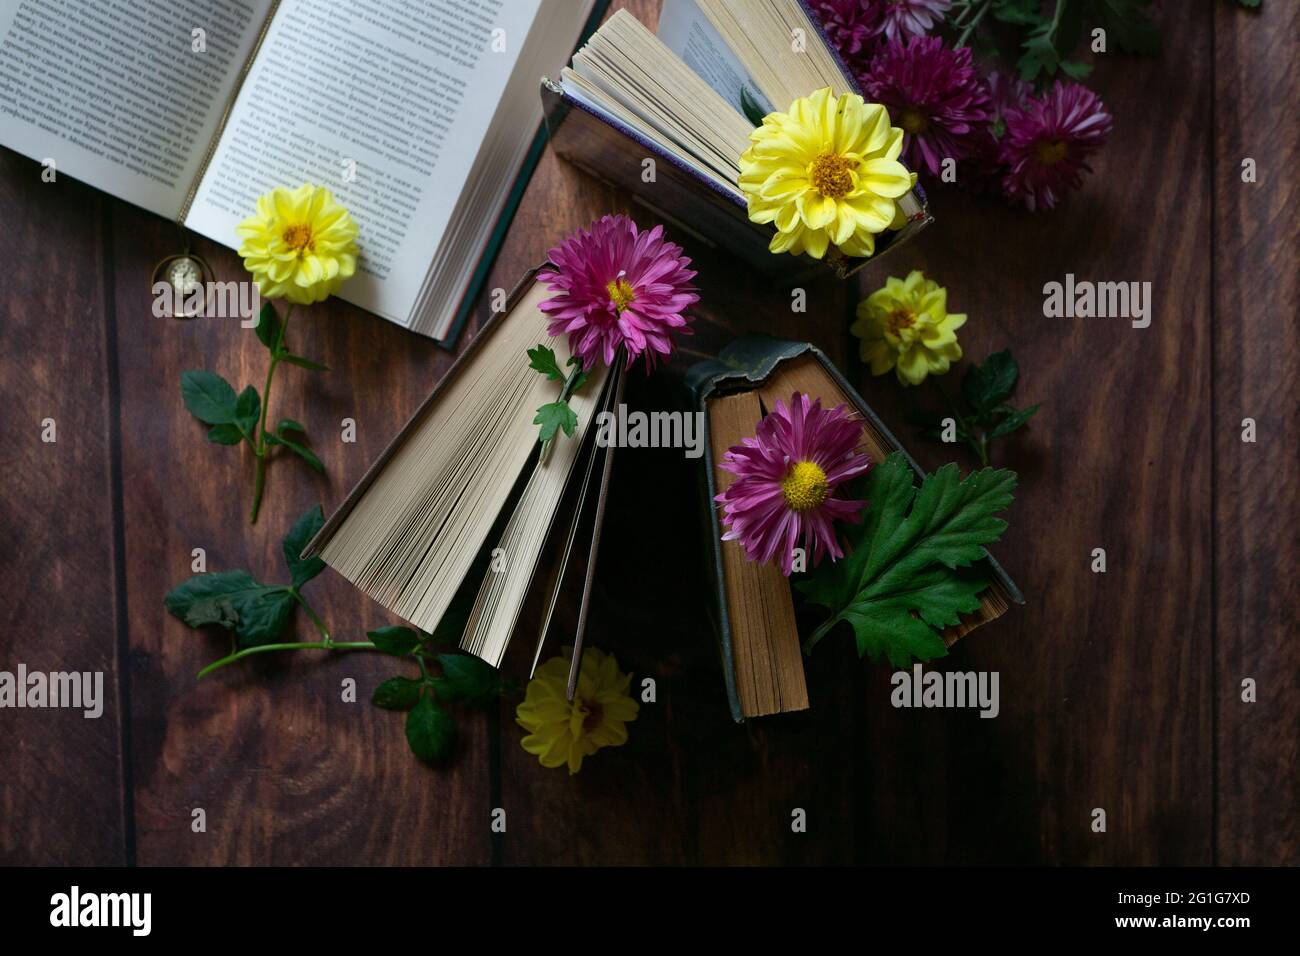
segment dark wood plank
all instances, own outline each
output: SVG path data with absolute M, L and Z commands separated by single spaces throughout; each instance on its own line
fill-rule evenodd
M 513 703 L 503 706 L 501 717 L 502 802 L 510 823 L 500 842 L 502 860 L 514 864 L 636 864 L 848 862 L 852 853 L 853 800 L 851 775 L 843 772 L 841 742 L 851 740 L 856 677 L 852 669 L 835 669 L 831 654 L 814 663 L 809 679 L 811 711 L 738 727 L 729 717 L 715 638 L 705 611 L 709 601 L 697 460 L 687 460 L 680 450 L 620 449 L 615 465 L 587 642 L 615 654 L 624 670 L 656 680 L 657 702 L 643 704 L 625 746 L 597 753 L 573 779 L 564 770 L 545 770 L 521 748 Z M 693 329 L 671 364 L 648 379 L 638 366 L 631 374 L 626 402 L 642 410 L 681 408 L 680 377 L 689 364 L 715 352 L 744 330 L 795 337 L 819 332 L 818 340 L 839 358 L 845 356 L 847 291 L 833 284 L 810 287 L 807 315 L 791 313 L 789 288 L 771 288 L 738 270 L 736 263 L 667 223 L 668 234 L 695 259 L 702 299 Z M 626 212 L 644 226 L 657 219 L 548 153 L 529 189 L 497 268 L 500 285 L 571 231 L 608 212 Z M 622 4 L 651 27 L 657 22 L 657 1 Z M 808 833 L 791 833 L 791 812 L 798 807 L 808 812 Z
M 1294 639 L 1300 592 L 1295 573 L 1300 499 L 1294 471 L 1300 435 L 1296 412 L 1300 375 L 1296 306 L 1300 293 L 1300 222 L 1294 211 L 1300 138 L 1293 105 L 1300 100 L 1300 81 L 1294 68 L 1300 6 L 1268 2 L 1252 13 L 1224 3 L 1215 9 L 1215 180 L 1214 357 L 1215 538 L 1217 767 L 1217 862 L 1230 865 L 1295 865 L 1300 862 L 1300 762 L 1296 730 L 1300 725 L 1300 644 Z M 1257 163 L 1257 183 L 1242 182 L 1243 162 L 1248 157 Z M 1257 442 L 1242 442 L 1242 420 L 1256 419 Z M 1243 682 L 1247 677 L 1257 682 L 1257 703 L 1243 702 Z
M 111 354 L 106 344 L 103 200 L 94 190 L 61 176 L 55 183 L 42 183 L 40 166 L 5 150 L 0 153 L 0 217 L 5 222 L 3 291 L 0 302 L 5 345 L 0 370 L 0 441 L 6 450 L 6 492 L 0 499 L 0 588 L 6 596 L 0 616 L 0 669 L 14 674 L 21 663 L 34 672 L 70 671 L 102 673 L 103 715 L 93 719 L 69 709 L 7 710 L 0 718 L 0 864 L 119 865 L 127 861 L 127 827 L 124 819 L 118 681 L 118 642 L 111 443 L 113 400 L 110 385 Z M 56 442 L 42 442 L 42 421 L 54 419 Z
M 266 352 L 251 332 L 229 318 L 181 322 L 152 316 L 147 279 L 156 260 L 177 250 L 175 227 L 121 204 L 114 211 L 125 490 L 135 774 L 141 864 L 386 864 L 485 863 L 489 861 L 488 718 L 482 711 L 462 715 L 460 752 L 450 770 L 431 770 L 408 753 L 401 714 L 378 710 L 368 702 L 375 685 L 402 670 L 392 661 L 370 653 L 325 657 L 315 651 L 253 659 L 196 683 L 195 672 L 224 652 L 222 639 L 191 632 L 164 611 L 165 590 L 190 575 L 192 548 L 205 548 L 209 570 L 244 567 L 266 580 L 283 580 L 281 537 L 297 515 L 318 502 L 333 509 L 449 366 L 452 357 L 431 342 L 337 300 L 296 312 L 288 332 L 294 348 L 331 366 L 321 375 L 286 366 L 277 373 L 270 414 L 304 422 L 329 475 L 323 479 L 292 458 L 272 461 L 262 515 L 255 528 L 246 521 L 252 486 L 251 455 L 245 450 L 211 445 L 179 399 L 179 374 L 187 368 L 212 368 L 237 385 L 263 384 Z M 395 620 L 339 576 L 328 570 L 305 591 L 340 641 Z M 204 242 L 198 247 L 222 280 L 243 278 L 242 266 L 232 251 Z M 197 806 L 206 810 L 208 833 L 193 834 L 190 815 Z M 341 681 L 356 679 L 359 702 L 342 702 Z M 356 443 L 341 441 L 344 418 L 356 420 Z M 303 640 L 315 639 L 311 624 L 300 613 L 296 627 Z
M 869 667 L 866 691 L 862 859 L 871 862 L 948 863 L 1191 864 L 1210 862 L 1211 730 L 1210 211 L 1209 127 L 1186 119 L 1203 112 L 1211 94 L 1211 41 L 1208 4 L 1163 16 L 1165 51 L 1161 60 L 1121 58 L 1100 62 L 1090 81 L 1115 115 L 1115 131 L 1082 190 L 1055 212 L 1031 214 L 948 190 L 933 192 L 937 224 L 863 284 L 919 268 L 948 288 L 950 308 L 970 315 L 959 336 L 970 359 L 1011 346 L 1023 369 L 1019 400 L 1046 403 L 1030 429 L 994 455 L 1022 478 L 1008 533 L 994 551 L 1026 593 L 1028 605 L 963 640 L 937 668 L 1000 672 L 1001 714 L 985 720 L 973 712 L 893 709 L 888 667 Z M 1150 328 L 1134 329 L 1126 319 L 1045 319 L 1042 286 L 1067 275 L 1098 281 L 1151 281 L 1155 306 Z M 874 378 L 859 372 L 863 396 L 901 429 L 913 397 L 940 406 L 932 385 L 907 396 L 892 378 Z M 974 457 L 914 436 L 905 439 L 928 469 L 954 457 L 973 467 Z M 1107 833 L 1091 831 L 1093 808 L 1106 809 Z M 1107 573 L 1091 572 L 1091 551 L 1107 552 Z M 952 393 L 960 379 L 950 374 L 944 384 Z

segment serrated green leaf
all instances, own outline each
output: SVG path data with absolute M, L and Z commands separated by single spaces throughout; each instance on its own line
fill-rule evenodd
M 417 705 L 423 681 L 398 676 L 385 681 L 376 688 L 372 696 L 372 703 L 382 708 L 396 710 L 408 710 Z
M 272 303 L 268 301 L 262 307 L 259 313 L 259 320 L 255 330 L 258 339 L 269 350 L 274 350 L 277 344 L 281 328 L 281 324 L 277 313 Z
M 1015 431 L 1027 423 L 1040 408 L 1040 403 L 1021 409 L 1010 409 L 1007 415 L 1001 419 L 989 434 L 990 438 L 1002 437 Z
M 397 625 L 391 625 L 367 632 L 367 636 L 381 652 L 395 656 L 406 656 L 419 647 L 421 642 L 421 636 L 419 632 L 409 627 Z
M 1019 368 L 1009 348 L 1000 352 L 989 355 L 982 364 L 972 364 L 964 374 L 961 385 L 962 396 L 977 416 L 981 416 L 1011 396 L 1018 379 Z
M 233 570 L 196 575 L 173 589 L 165 596 L 165 605 L 170 613 L 194 628 L 216 625 L 233 631 L 241 647 L 275 642 L 283 632 L 292 615 L 295 599 L 286 587 L 261 585 L 245 570 Z
M 304 560 L 300 556 L 302 552 L 324 524 L 322 507 L 318 505 L 299 516 L 283 540 L 282 545 L 285 562 L 290 572 L 293 586 L 299 588 L 324 570 L 326 564 L 320 557 L 312 557 Z
M 265 433 L 264 439 L 268 445 L 280 445 L 289 449 L 302 458 L 316 471 L 323 474 L 326 470 L 323 463 L 310 448 L 296 441 L 287 438 L 282 434 Z
M 302 356 L 290 353 L 285 353 L 281 355 L 280 360 L 295 366 L 315 371 L 328 371 L 328 367 L 315 361 Z
M 744 115 L 754 127 L 762 126 L 767 112 L 747 87 L 742 85 L 740 91 L 740 96 L 742 111 Z
M 566 402 L 557 401 L 545 404 L 539 407 L 532 423 L 540 426 L 539 440 L 545 442 L 550 441 L 554 436 L 557 430 L 562 429 L 566 436 L 572 436 L 577 424 L 577 415 Z
M 1106 31 L 1108 47 L 1139 56 L 1159 56 L 1162 44 L 1159 28 L 1147 15 L 1142 8 L 1149 6 L 1152 0 L 1087 0 L 1087 12 L 1092 23 Z
M 245 388 L 238 396 L 235 409 L 235 421 L 244 431 L 251 434 L 255 432 L 261 411 L 260 397 L 256 389 L 250 385 Z
M 1041 5 L 1040 0 L 994 0 L 990 12 L 995 19 L 1005 23 L 1028 26 L 1039 26 L 1044 23 L 1045 19 L 1041 12 Z
M 209 426 L 235 423 L 237 398 L 234 389 L 222 376 L 207 370 L 184 371 L 181 376 L 181 387 L 184 404 L 192 415 Z
M 211 427 L 206 435 L 209 442 L 224 445 L 235 445 L 244 440 L 244 433 L 238 424 L 220 424 Z
M 438 660 L 442 668 L 442 675 L 431 680 L 440 700 L 448 703 L 458 701 L 477 706 L 484 706 L 493 702 L 501 695 L 501 676 L 498 670 L 479 658 L 470 654 L 439 654 Z
M 447 759 L 454 747 L 456 732 L 455 719 L 429 696 L 422 696 L 408 713 L 405 730 L 409 747 L 418 758 L 427 762 L 437 762 Z
M 1010 505 L 1016 477 L 1013 472 L 985 468 L 962 479 L 955 463 L 926 476 L 918 490 L 912 486 L 913 472 L 898 452 L 874 468 L 868 475 L 862 491 L 868 505 L 861 524 L 845 526 L 850 552 L 840 561 L 824 565 L 795 584 L 809 601 L 830 608 L 832 620 L 847 620 L 857 633 L 860 654 L 884 655 L 899 667 L 913 657 L 940 656 L 943 644 L 936 630 L 956 621 L 956 612 L 972 610 L 971 602 L 988 583 L 980 575 L 960 570 L 986 555 L 985 546 L 999 539 L 1007 523 L 995 514 Z
M 564 373 L 559 366 L 554 352 L 550 347 L 540 344 L 534 348 L 526 351 L 529 358 L 529 367 L 545 375 L 548 380 L 563 381 L 566 377 Z

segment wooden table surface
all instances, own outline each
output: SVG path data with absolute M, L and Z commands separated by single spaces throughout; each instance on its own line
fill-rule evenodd
M 251 530 L 244 519 L 253 472 L 248 454 L 208 444 L 179 399 L 181 370 L 210 367 L 238 384 L 261 381 L 266 354 L 252 335 L 221 321 L 171 322 L 150 314 L 149 273 L 177 244 L 173 225 L 73 181 L 42 184 L 36 163 L 0 152 L 3 354 L 0 360 L 0 432 L 9 492 L 0 499 L 0 670 L 103 670 L 108 701 L 100 720 L 61 710 L 0 712 L 0 863 L 277 864 L 848 863 L 1298 864 L 1300 653 L 1296 639 L 1297 391 L 1296 42 L 1300 4 L 1266 0 L 1260 13 L 1218 1 L 1165 5 L 1162 59 L 1106 58 L 1091 80 L 1115 116 L 1115 131 L 1084 189 L 1055 213 L 1032 215 L 946 189 L 933 191 L 937 223 L 916 242 L 865 271 L 862 290 L 918 267 L 948 287 L 952 307 L 971 316 L 960 337 L 969 357 L 1012 346 L 1023 370 L 1019 400 L 1045 403 L 1031 428 L 998 453 L 1022 478 L 1008 533 L 996 550 L 1029 603 L 963 641 L 939 667 L 1000 672 L 1001 714 L 892 709 L 888 665 L 858 662 L 846 635 L 824 642 L 809 664 L 810 712 L 738 725 L 730 723 L 707 617 L 695 464 L 668 450 L 618 456 L 589 638 L 659 686 L 622 748 L 599 752 L 576 777 L 543 768 L 521 749 L 511 706 L 464 714 L 454 764 L 431 770 L 407 752 L 400 716 L 368 705 L 369 691 L 395 669 L 376 655 L 279 655 L 194 680 L 222 642 L 186 629 L 163 610 L 164 591 L 190 574 L 191 549 L 204 547 L 210 567 L 277 573 L 282 531 L 306 507 L 336 505 L 453 359 L 428 341 L 335 300 L 294 321 L 295 346 L 332 367 L 324 376 L 285 369 L 274 388 L 275 414 L 304 421 L 329 468 L 325 479 L 290 460 L 273 464 L 262 521 Z M 901 431 L 905 402 L 892 378 L 872 379 L 857 360 L 847 325 L 860 288 L 810 286 L 808 314 L 791 315 L 788 289 L 766 288 L 725 258 L 678 234 L 700 266 L 703 306 L 672 374 L 748 329 L 813 340 L 840 362 L 868 402 Z M 630 210 L 625 199 L 547 153 L 531 182 L 489 285 L 507 287 L 557 239 L 603 212 Z M 1082 279 L 1151 281 L 1155 316 L 1146 330 L 1122 320 L 1043 318 L 1041 286 L 1070 272 Z M 393 619 L 330 571 L 310 586 L 317 607 L 341 639 Z M 673 375 L 630 382 L 632 407 L 671 408 Z M 198 247 L 223 280 L 242 275 L 234 253 L 205 242 Z M 952 457 L 943 446 L 906 439 L 927 468 Z M 339 682 L 355 677 L 362 702 L 343 703 Z M 357 421 L 356 443 L 339 440 L 342 418 Z M 791 833 L 792 809 L 807 811 L 807 833 Z M 626 4 L 653 24 L 656 0 Z M 507 810 L 507 832 L 490 831 L 492 809 Z M 1242 183 L 1243 158 L 1257 161 L 1258 183 Z M 57 420 L 57 443 L 40 441 L 44 418 Z M 1096 547 L 1107 550 L 1106 574 L 1089 570 Z M 1258 442 L 1240 440 L 1245 417 L 1257 421 Z M 191 832 L 193 809 L 206 810 L 207 833 Z M 1243 678 L 1257 682 L 1258 702 L 1242 702 Z M 1096 807 L 1107 810 L 1106 833 L 1090 828 Z

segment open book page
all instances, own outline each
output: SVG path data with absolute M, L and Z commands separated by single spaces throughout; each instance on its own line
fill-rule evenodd
M 41 162 L 54 160 L 56 174 L 65 174 L 156 213 L 173 218 L 179 214 L 255 40 L 269 14 L 272 0 L 139 0 L 113 4 L 75 0 L 0 0 L 0 143 Z
M 492 117 L 542 0 L 490 0 L 472 5 L 459 0 L 282 0 L 236 103 L 186 222 L 189 227 L 231 247 L 238 247 L 235 225 L 253 211 L 257 196 L 278 185 L 294 187 L 306 181 L 329 187 L 357 220 L 361 253 L 357 275 L 340 290 L 343 298 L 405 326 Z
M 739 113 L 745 114 L 744 92 L 749 94 L 763 116 L 774 110 L 772 106 L 713 24 L 693 0 L 664 0 L 659 19 L 657 33 L 661 41 L 717 92 Z

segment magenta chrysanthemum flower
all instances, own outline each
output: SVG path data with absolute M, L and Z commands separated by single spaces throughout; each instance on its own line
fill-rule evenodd
M 887 40 L 891 42 L 912 36 L 924 36 L 941 20 L 951 6 L 951 0 L 873 0 L 882 7 L 883 22 L 882 30 Z
M 969 48 L 947 49 L 938 37 L 917 37 L 905 44 L 896 41 L 884 44 L 873 62 L 869 73 L 860 78 L 869 99 L 883 104 L 905 133 L 903 161 L 914 170 L 924 169 L 937 177 L 945 157 L 960 161 L 974 154 L 981 129 L 990 119 L 989 90 L 973 64 Z
M 1007 109 L 1004 116 L 1006 130 L 1001 140 L 999 158 L 1008 168 L 1002 180 L 1003 191 L 1009 200 L 1021 203 L 1032 211 L 1038 208 L 1052 209 L 1068 190 L 1079 187 L 1083 171 L 1092 172 L 1085 161 L 1103 145 L 1113 125 L 1113 120 L 1096 94 L 1080 84 L 1057 81 L 1041 98 L 1030 98 L 1021 109 Z
M 816 566 L 825 552 L 834 560 L 843 556 L 831 522 L 838 520 L 859 523 L 865 502 L 836 499 L 831 495 L 839 485 L 869 470 L 870 457 L 855 450 L 862 437 L 862 423 L 850 416 L 845 405 L 827 410 L 804 394 L 795 391 L 788 406 L 782 401 L 758 424 L 756 435 L 729 449 L 718 465 L 739 477 L 715 499 L 724 504 L 725 540 L 740 540 L 750 560 L 766 563 L 776 557 L 784 575 L 791 575 L 794 551 L 800 540 Z
M 860 53 L 869 40 L 879 33 L 883 25 L 882 19 L 883 13 L 882 5 L 874 0 L 815 0 L 813 6 L 827 34 L 843 58 L 848 60 Z
M 643 232 L 629 217 L 606 215 L 586 230 L 580 230 L 549 251 L 549 261 L 556 269 L 541 276 L 555 295 L 539 305 L 549 318 L 549 335 L 568 334 L 570 353 L 582 357 L 585 368 L 592 368 L 598 358 L 611 365 L 620 346 L 625 347 L 629 366 L 636 357 L 644 354 L 648 368 L 657 357 L 671 354 L 673 330 L 686 332 L 688 320 L 682 312 L 700 300 L 690 280 L 696 275 L 681 247 L 664 239 L 662 225 Z

